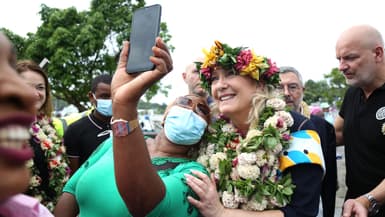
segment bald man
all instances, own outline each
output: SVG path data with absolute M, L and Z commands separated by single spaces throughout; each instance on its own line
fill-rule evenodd
M 385 178 L 385 168 L 383 165 L 385 158 L 385 69 L 384 46 L 383 38 L 378 30 L 368 25 L 361 25 L 351 27 L 342 33 L 338 39 L 336 45 L 336 56 L 339 61 L 339 69 L 343 74 L 346 80 L 347 84 L 351 86 L 346 93 L 338 116 L 335 121 L 335 127 L 337 138 L 337 142 L 341 145 L 345 145 L 346 167 L 346 178 L 347 190 L 346 199 L 355 198 L 363 203 L 369 209 L 369 216 L 385 216 L 385 209 L 383 208 L 375 215 L 377 195 L 367 194 Z
M 196 66 L 195 62 L 203 62 L 203 59 L 201 58 L 197 58 L 196 61 L 193 62 L 188 65 L 187 66 L 185 70 L 182 74 L 183 79 L 187 85 L 188 87 L 188 93 L 196 95 L 207 98 L 208 96 L 208 94 L 206 90 L 201 87 L 201 82 L 199 77 L 199 73 Z

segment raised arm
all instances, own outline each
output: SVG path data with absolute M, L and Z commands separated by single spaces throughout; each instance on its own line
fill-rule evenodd
M 118 136 L 114 131 L 113 144 L 114 158 L 115 176 L 118 190 L 130 212 L 134 216 L 144 216 L 152 210 L 163 198 L 165 194 L 165 188 L 163 183 L 156 171 L 152 166 L 151 161 L 142 132 L 138 126 L 126 135 Z M 113 120 L 125 120 L 130 122 L 137 126 L 136 118 L 137 120 L 137 106 L 140 98 L 149 87 L 160 79 L 170 71 L 172 70 L 172 62 L 171 57 L 167 48 L 163 41 L 157 37 L 156 44 L 153 48 L 154 56 L 150 57 L 151 62 L 155 63 L 155 70 L 145 72 L 138 74 L 130 74 L 126 73 L 126 65 L 129 45 L 126 41 L 120 56 L 118 67 L 113 78 L 111 86 L 113 107 Z

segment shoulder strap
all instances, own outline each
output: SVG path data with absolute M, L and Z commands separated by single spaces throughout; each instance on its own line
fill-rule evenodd
M 177 167 L 180 163 L 178 162 L 167 162 L 161 165 L 153 165 L 154 168 L 158 171 L 170 169 L 173 169 Z
M 303 120 L 299 126 L 297 130 L 298 131 L 300 131 L 305 123 L 309 121 L 310 120 L 306 118 L 306 119 Z

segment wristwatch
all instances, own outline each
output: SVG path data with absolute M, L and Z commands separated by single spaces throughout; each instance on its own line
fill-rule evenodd
M 123 137 L 128 135 L 129 134 L 139 126 L 139 122 L 138 119 L 136 119 L 129 121 L 122 119 L 113 120 L 115 119 L 112 117 L 110 122 L 112 131 L 113 132 L 113 136 L 119 137 Z
M 368 216 L 373 216 L 377 214 L 379 212 L 380 206 L 376 199 L 370 194 L 368 193 L 369 194 L 365 194 L 364 197 L 369 201 Z

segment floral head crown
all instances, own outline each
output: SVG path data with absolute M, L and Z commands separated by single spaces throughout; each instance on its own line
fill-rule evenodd
M 232 48 L 226 44 L 222 44 L 220 41 L 215 41 L 215 45 L 211 47 L 210 51 L 204 50 L 205 58 L 203 63 L 197 62 L 197 68 L 200 73 L 200 78 L 202 82 L 202 87 L 209 91 L 210 91 L 211 87 L 212 74 L 215 67 L 220 66 L 226 70 L 231 69 L 234 74 L 244 75 L 248 75 L 254 79 L 271 85 L 276 86 L 279 84 L 279 69 L 276 64 L 266 57 L 257 55 L 251 50 L 244 47 L 240 47 Z

